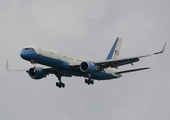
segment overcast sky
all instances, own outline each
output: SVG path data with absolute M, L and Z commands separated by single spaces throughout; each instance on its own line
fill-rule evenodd
M 3 120 L 54 120 L 58 119 L 63 120 L 169 120 L 170 118 L 170 69 L 170 12 L 170 0 L 154 0 L 150 1 L 146 0 L 83 0 L 24 0 L 0 0 L 0 49 L 1 53 L 0 66 L 0 119 Z M 20 52 L 23 47 L 30 44 L 34 44 L 49 47 L 58 50 L 86 57 L 93 60 L 104 60 L 117 36 L 123 38 L 121 53 L 120 57 L 128 57 L 138 55 L 143 55 L 161 50 L 166 40 L 168 43 L 164 54 L 144 58 L 134 66 L 128 65 L 124 67 L 120 67 L 120 70 L 151 66 L 151 69 L 149 70 L 126 74 L 121 78 L 108 81 L 95 81 L 94 85 L 89 86 L 84 82 L 84 78 L 75 77 L 69 78 L 62 78 L 62 81 L 67 85 L 63 90 L 55 86 L 57 79 L 53 74 L 41 80 L 37 81 L 30 78 L 26 72 L 8 72 L 5 70 L 6 60 L 9 59 L 9 64 L 10 68 L 19 69 L 28 69 L 33 66 L 19 57 Z

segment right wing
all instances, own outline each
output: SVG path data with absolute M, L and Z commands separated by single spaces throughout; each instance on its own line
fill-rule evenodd
M 49 67 L 46 68 L 42 67 L 38 67 L 40 68 L 44 71 L 45 75 L 53 74 L 58 75 L 60 72 L 61 76 L 68 77 L 72 77 L 72 75 L 59 71 L 53 68 L 47 68 Z M 28 68 L 27 70 L 25 69 L 9 69 L 8 59 L 6 62 L 6 70 L 10 72 L 15 72 L 26 71 L 28 74 Z

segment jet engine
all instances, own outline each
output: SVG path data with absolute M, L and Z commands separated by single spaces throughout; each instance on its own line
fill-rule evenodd
M 92 62 L 82 62 L 80 65 L 80 70 L 83 72 L 90 73 L 98 71 L 97 70 L 97 66 Z
M 31 68 L 27 71 L 29 75 L 32 79 L 41 79 L 45 77 L 46 77 L 46 75 L 42 69 L 38 67 L 34 68 Z

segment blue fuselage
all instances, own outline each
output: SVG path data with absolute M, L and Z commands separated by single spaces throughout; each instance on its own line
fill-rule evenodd
M 89 72 L 88 74 L 83 72 L 79 69 L 73 68 L 70 66 L 68 62 L 57 59 L 52 58 L 45 56 L 36 53 L 35 50 L 31 49 L 23 49 L 20 54 L 20 56 L 24 59 L 28 61 L 34 61 L 34 63 L 36 63 L 51 67 L 56 70 L 65 73 L 76 76 L 79 76 L 88 77 Z M 107 80 L 111 79 L 116 78 L 116 77 L 110 74 L 108 74 L 104 72 L 96 72 L 94 73 L 90 73 L 92 79 L 103 80 Z

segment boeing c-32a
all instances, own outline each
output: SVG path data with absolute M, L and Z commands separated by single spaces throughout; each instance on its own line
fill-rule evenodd
M 106 60 L 99 61 L 87 60 L 87 59 L 62 52 L 46 48 L 33 45 L 27 46 L 23 48 L 20 54 L 20 55 L 23 59 L 28 61 L 32 63 L 34 65 L 30 69 L 26 71 L 32 79 L 36 79 L 36 80 L 44 78 L 49 74 L 53 74 L 58 78 L 59 82 L 56 82 L 56 86 L 60 88 L 63 87 L 64 89 L 65 85 L 61 80 L 62 77 L 70 77 L 75 76 L 84 77 L 85 79 L 85 83 L 89 84 L 87 85 L 94 84 L 94 80 L 108 80 L 121 77 L 123 73 L 125 73 L 149 69 L 148 67 L 126 70 L 120 71 L 122 70 L 118 70 L 118 67 L 124 65 L 129 64 L 133 65 L 134 62 L 138 62 L 141 58 L 162 53 L 163 53 L 166 45 L 166 43 L 161 51 L 152 54 L 140 56 L 125 58 L 119 58 L 119 56 L 121 45 L 122 40 L 121 38 L 117 38 L 110 51 L 106 59 Z M 36 64 L 39 64 L 44 65 L 49 67 L 47 68 L 36 67 Z M 7 70 L 9 70 L 8 68 L 7 66 Z

